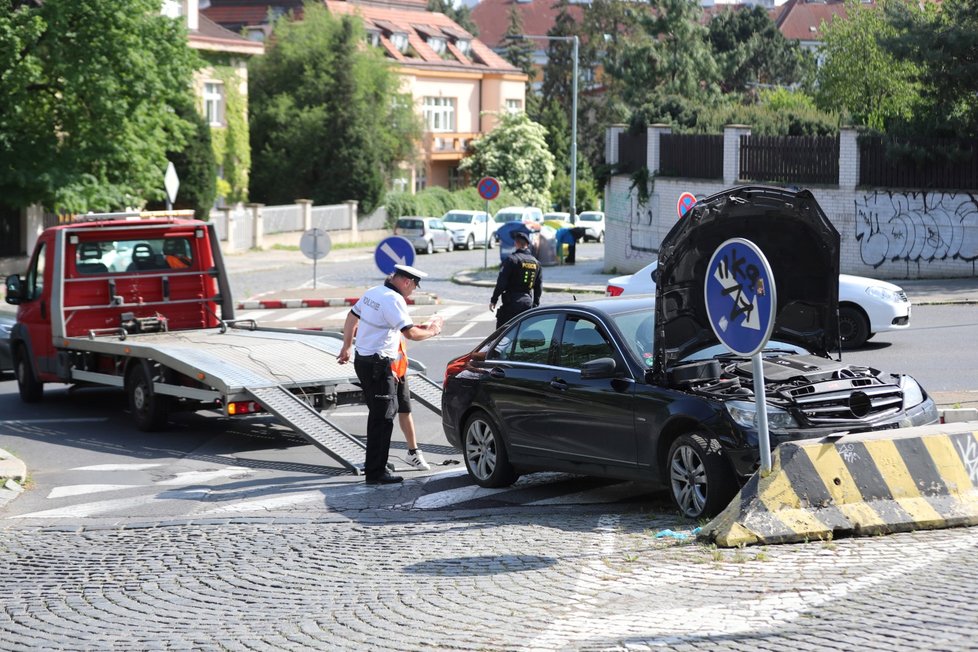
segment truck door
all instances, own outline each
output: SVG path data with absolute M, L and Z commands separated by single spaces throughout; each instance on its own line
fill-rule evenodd
M 25 278 L 25 300 L 18 305 L 18 337 L 24 339 L 28 348 L 28 357 L 34 361 L 34 368 L 38 380 L 44 382 L 58 379 L 56 375 L 56 357 L 52 341 L 51 310 L 52 266 L 48 260 L 49 253 L 53 248 L 47 240 L 39 240 Z

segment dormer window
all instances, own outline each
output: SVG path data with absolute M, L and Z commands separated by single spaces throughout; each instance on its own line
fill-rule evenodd
M 391 33 L 390 39 L 393 46 L 402 53 L 406 53 L 408 46 L 408 37 L 407 33 L 401 32 Z
M 468 56 L 471 49 L 471 41 L 467 39 L 458 39 L 455 43 L 460 52 L 465 55 Z
M 429 36 L 427 39 L 427 44 L 436 54 L 441 55 L 445 52 L 446 46 L 446 39 L 440 36 Z
M 366 34 L 366 40 L 368 44 L 375 47 L 379 47 L 381 43 L 381 35 L 380 31 L 376 30 L 368 30 Z

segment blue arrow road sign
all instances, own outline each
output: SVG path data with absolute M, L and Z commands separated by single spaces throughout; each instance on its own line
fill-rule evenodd
M 379 243 L 375 252 L 375 261 L 379 269 L 386 275 L 394 272 L 394 266 L 398 264 L 412 265 L 415 257 L 414 245 L 407 238 L 400 236 L 393 236 L 384 239 Z
M 743 238 L 732 238 L 720 245 L 714 253 L 708 266 L 705 287 L 705 302 L 710 323 L 719 340 L 736 353 L 751 357 L 763 349 L 770 337 L 774 326 L 777 305 L 775 282 L 768 262 L 762 251 L 753 243 Z

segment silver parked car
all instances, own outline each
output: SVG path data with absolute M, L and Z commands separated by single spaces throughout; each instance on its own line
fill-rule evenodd
M 398 219 L 394 231 L 395 235 L 402 236 L 411 241 L 417 252 L 431 254 L 437 250 L 452 251 L 454 247 L 452 232 L 443 222 L 440 218 L 413 216 L 405 216 Z

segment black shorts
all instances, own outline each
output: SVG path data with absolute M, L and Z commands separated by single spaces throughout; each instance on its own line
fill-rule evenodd
M 398 408 L 397 412 L 400 414 L 411 414 L 411 409 L 410 394 L 407 374 L 402 378 L 398 379 L 397 386 L 397 394 Z

